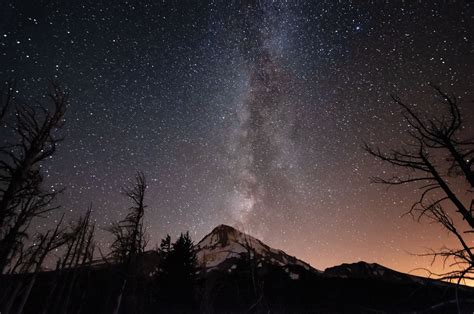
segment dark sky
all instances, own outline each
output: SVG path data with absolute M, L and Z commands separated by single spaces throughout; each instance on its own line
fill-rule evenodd
M 364 141 L 383 146 L 399 146 L 406 137 L 406 126 L 389 94 L 394 94 L 416 105 L 422 115 L 440 114 L 442 107 L 435 105 L 429 82 L 458 95 L 467 125 L 474 120 L 474 3 L 459 1 L 370 1 L 231 1 L 86 1 L 24 1 L 2 2 L 0 14 L 0 76 L 2 80 L 16 78 L 20 97 L 28 99 L 42 95 L 49 78 L 55 78 L 70 89 L 72 102 L 66 116 L 65 139 L 55 156 L 44 168 L 52 188 L 67 188 L 61 199 L 64 210 L 74 217 L 84 212 L 92 201 L 94 217 L 102 228 L 123 216 L 129 204 L 119 191 L 138 170 L 144 170 L 149 184 L 146 220 L 152 248 L 164 235 L 189 230 L 196 241 L 218 224 L 227 223 L 255 235 L 271 246 L 282 249 L 321 269 L 340 263 L 362 260 L 379 263 L 404 271 L 427 265 L 427 261 L 411 256 L 407 252 L 419 252 L 428 247 L 438 248 L 452 240 L 437 227 L 400 217 L 416 198 L 417 192 L 410 188 L 391 189 L 371 184 L 369 177 L 392 171 L 360 149 Z M 99 240 L 105 248 L 109 237 L 101 230 Z M 49 225 L 55 217 L 36 223 Z

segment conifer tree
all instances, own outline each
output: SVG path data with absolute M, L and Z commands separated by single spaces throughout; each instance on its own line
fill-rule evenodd
M 188 311 L 193 309 L 195 305 L 195 291 L 197 263 L 196 251 L 192 240 L 188 232 L 180 234 L 179 238 L 170 246 L 170 237 L 168 236 L 161 241 L 160 251 L 162 255 L 162 259 L 160 263 L 160 270 L 158 276 L 158 284 L 160 288 L 160 298 L 165 306 L 172 308 L 179 308 L 184 311 Z

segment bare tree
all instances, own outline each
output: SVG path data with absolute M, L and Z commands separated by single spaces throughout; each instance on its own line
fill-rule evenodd
M 56 270 L 51 273 L 51 286 L 49 294 L 43 303 L 43 313 L 61 313 L 70 312 L 70 306 L 71 298 L 79 280 L 87 281 L 90 268 L 93 258 L 95 245 L 94 240 L 95 224 L 90 222 L 91 209 L 90 207 L 85 216 L 81 217 L 75 222 L 70 223 L 69 227 L 62 227 L 63 218 L 60 219 L 55 228 L 44 233 L 38 233 L 33 242 L 26 250 L 21 249 L 10 271 L 11 274 L 17 274 L 1 303 L 2 313 L 9 313 L 14 303 L 18 303 L 16 312 L 21 314 L 36 281 L 37 275 L 42 269 L 43 264 L 51 252 L 58 250 L 63 252 L 62 259 L 58 259 Z M 85 297 L 85 289 L 81 294 L 81 299 L 76 302 L 78 312 Z
M 143 252 L 147 243 L 143 223 L 144 211 L 146 207 L 144 203 L 144 199 L 146 187 L 146 182 L 144 174 L 142 172 L 137 172 L 135 184 L 131 187 L 124 188 L 123 194 L 132 201 L 132 205 L 129 209 L 129 212 L 123 220 L 113 224 L 109 231 L 114 235 L 114 241 L 111 246 L 112 255 L 120 263 L 128 263 L 133 262 L 137 255 Z
M 114 313 L 119 313 L 123 297 L 126 289 L 129 291 L 128 295 L 129 303 L 132 303 L 131 308 L 135 307 L 134 302 L 137 283 L 137 279 L 139 271 L 137 268 L 137 257 L 144 252 L 147 242 L 143 221 L 146 206 L 144 203 L 145 192 L 147 187 L 145 176 L 142 172 L 138 172 L 135 179 L 135 185 L 123 189 L 123 194 L 132 201 L 132 205 L 129 209 L 129 212 L 123 220 L 113 224 L 109 230 L 115 238 L 111 246 L 111 255 L 118 263 L 122 267 L 123 283 L 116 302 Z
M 39 103 L 31 104 L 22 103 L 14 97 L 14 83 L 6 84 L 1 96 L 0 113 L 1 122 L 12 130 L 13 135 L 11 140 L 0 143 L 0 273 L 3 273 L 19 252 L 23 242 L 28 236 L 27 230 L 33 218 L 42 216 L 58 207 L 52 204 L 59 191 L 47 191 L 42 186 L 43 178 L 40 168 L 41 163 L 55 153 L 57 144 L 61 139 L 55 135 L 55 131 L 63 126 L 63 118 L 68 102 L 68 94 L 57 83 L 52 83 L 47 96 L 53 107 Z M 8 120 L 8 111 L 15 107 L 13 123 Z
M 432 86 L 439 100 L 438 105 L 444 106 L 445 113 L 438 117 L 425 118 L 421 113 L 415 111 L 414 106 L 407 104 L 397 97 L 392 96 L 393 100 L 401 107 L 403 117 L 409 127 L 407 132 L 410 142 L 401 148 L 383 151 L 365 143 L 365 149 L 368 153 L 401 171 L 389 178 L 372 178 L 373 182 L 390 186 L 405 185 L 411 185 L 419 189 L 420 197 L 411 207 L 408 213 L 418 220 L 425 219 L 440 225 L 457 239 L 458 247 L 454 248 L 441 248 L 422 255 L 432 256 L 434 262 L 438 258 L 443 259 L 444 265 L 450 266 L 449 270 L 441 274 L 429 273 L 446 280 L 474 279 L 474 253 L 470 238 L 474 230 L 474 202 L 473 198 L 474 178 L 473 166 L 474 154 L 474 139 L 466 136 L 463 132 L 465 125 L 455 96 L 446 93 L 436 86 Z
M 22 313 L 25 305 L 29 297 L 33 287 L 36 281 L 37 275 L 42 269 L 43 264 L 46 258 L 51 252 L 64 244 L 64 241 L 61 236 L 64 231 L 65 230 L 61 227 L 63 218 L 61 218 L 54 229 L 49 230 L 45 233 L 38 233 L 33 242 L 25 251 L 21 250 L 21 253 L 11 271 L 25 274 L 21 277 L 17 277 L 17 280 L 13 281 L 11 289 L 7 289 L 7 293 L 2 300 L 2 313 L 8 313 L 10 312 L 15 301 L 20 297 L 17 313 Z
M 50 293 L 44 303 L 43 313 L 60 313 L 69 312 L 70 303 L 73 292 L 81 278 L 87 281 L 90 269 L 93 259 L 95 247 L 94 239 L 95 229 L 95 225 L 91 220 L 92 207 L 89 208 L 85 215 L 78 218 L 76 222 L 70 223 L 69 230 L 63 232 L 62 237 L 64 244 L 64 254 L 57 264 L 55 275 Z M 86 291 L 82 291 L 81 299 L 84 299 Z M 79 308 L 82 302 L 78 302 Z

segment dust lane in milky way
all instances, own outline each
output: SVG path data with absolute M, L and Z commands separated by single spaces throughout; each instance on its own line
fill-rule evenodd
M 321 1 L 243 1 L 203 2 L 116 1 L 108 6 L 96 1 L 88 0 L 72 3 L 65 1 L 7 1 L 0 13 L 0 77 L 17 79 L 19 94 L 28 99 L 40 93 L 48 78 L 54 77 L 70 88 L 73 102 L 67 114 L 65 137 L 53 159 L 44 166 L 48 185 L 55 189 L 66 188 L 61 201 L 70 218 L 83 213 L 92 201 L 95 218 L 102 228 L 123 216 L 128 206 L 127 200 L 119 195 L 120 189 L 139 169 L 145 171 L 149 184 L 147 223 L 152 245 L 167 233 L 175 234 L 189 229 L 196 241 L 220 223 L 234 225 L 259 237 L 265 242 L 322 268 L 343 262 L 366 260 L 404 271 L 427 265 L 427 261 L 406 254 L 451 242 L 434 226 L 417 223 L 401 216 L 416 198 L 417 192 L 407 188 L 389 190 L 369 183 L 369 177 L 392 170 L 376 162 L 361 149 L 363 141 L 387 146 L 401 144 L 407 129 L 390 97 L 390 92 L 416 104 L 422 114 L 440 114 L 442 109 L 434 105 L 433 93 L 426 83 L 432 82 L 458 95 L 466 121 L 474 121 L 473 4 L 468 2 L 372 3 Z M 111 238 L 100 230 L 99 240 L 104 248 Z M 56 216 L 47 221 L 37 221 L 38 226 L 48 225 Z M 474 133 L 471 126 L 465 133 Z

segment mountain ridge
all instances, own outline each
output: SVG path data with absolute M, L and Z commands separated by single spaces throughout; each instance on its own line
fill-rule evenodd
M 380 280 L 396 282 L 408 282 L 420 284 L 450 284 L 435 279 L 404 273 L 376 263 L 370 263 L 363 261 L 359 261 L 351 263 L 344 263 L 326 268 L 322 271 L 314 267 L 308 263 L 284 252 L 283 250 L 272 248 L 260 240 L 231 226 L 224 224 L 218 224 L 211 232 L 206 235 L 195 245 L 198 263 L 205 272 L 217 271 L 228 272 L 236 271 L 237 261 L 241 260 L 245 257 L 255 260 L 259 268 L 266 264 L 280 267 L 284 269 L 292 279 L 297 279 L 305 272 L 307 272 L 330 278 L 343 278 Z
M 213 229 L 210 233 L 205 236 L 196 244 L 198 263 L 208 271 L 223 269 L 229 260 L 236 260 L 246 256 L 263 263 L 265 262 L 284 267 L 292 266 L 304 268 L 306 271 L 317 272 L 321 272 L 313 267 L 309 264 L 281 250 L 272 248 L 264 243 L 260 240 L 233 227 L 224 224 L 220 224 Z

